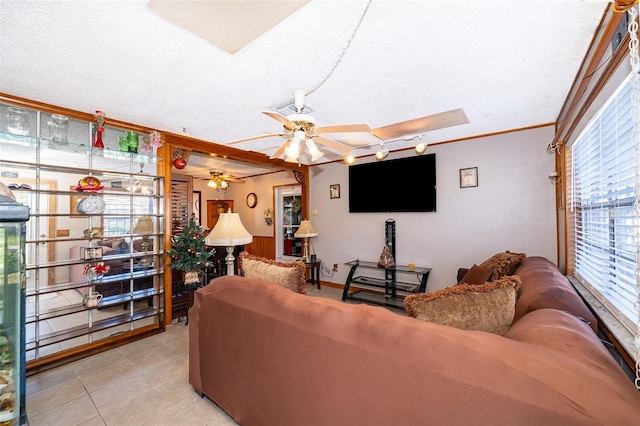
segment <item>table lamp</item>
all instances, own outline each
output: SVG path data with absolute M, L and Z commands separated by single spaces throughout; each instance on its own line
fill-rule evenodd
M 310 221 L 305 219 L 306 220 L 302 220 L 298 229 L 294 235 L 295 238 L 304 238 L 303 247 L 303 261 L 308 263 L 309 259 L 309 238 L 318 236 L 317 231 L 313 227 Z
M 148 251 L 150 234 L 153 234 L 154 230 L 154 226 L 153 219 L 149 216 L 141 216 L 136 223 L 132 231 L 133 234 L 140 234 L 143 240 L 142 245 L 142 249 L 145 253 Z M 139 263 L 144 266 L 148 266 L 150 263 L 150 261 L 146 255 Z
M 226 246 L 227 252 L 225 259 L 227 267 L 227 275 L 234 275 L 234 261 L 233 250 L 235 246 L 251 243 L 253 239 L 252 235 L 245 229 L 241 221 L 238 213 L 232 213 L 230 209 L 227 213 L 220 213 L 217 223 L 205 239 L 205 244 L 211 246 Z

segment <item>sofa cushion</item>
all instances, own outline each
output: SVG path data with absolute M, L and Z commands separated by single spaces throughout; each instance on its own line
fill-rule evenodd
M 519 284 L 520 280 L 518 276 L 508 276 L 493 282 L 477 285 L 462 283 L 432 292 L 407 296 L 404 302 L 409 316 L 422 320 L 467 330 L 479 330 L 501 335 L 511 326 L 514 316 L 516 295 L 515 286 Z
M 514 323 L 530 312 L 540 309 L 551 308 L 568 312 L 583 319 L 589 324 L 593 331 L 597 333 L 597 321 L 595 317 L 582 300 L 567 278 L 561 273 L 556 265 L 545 258 L 536 256 L 531 256 L 523 260 L 516 272 L 521 279 L 522 284 L 518 290 L 518 297 L 515 309 Z
M 247 278 L 258 278 L 276 283 L 295 292 L 306 294 L 306 267 L 302 261 L 286 262 L 281 262 L 252 255 L 247 252 L 240 253 L 242 275 Z
M 461 283 L 474 284 L 483 284 L 489 280 L 492 274 L 492 269 L 483 267 L 478 265 L 474 264 L 465 274 L 460 281 Z
M 479 266 L 493 270 L 492 271 L 491 280 L 496 280 L 505 275 L 512 275 L 522 261 L 527 255 L 523 253 L 514 253 L 509 251 L 505 251 L 494 255 L 484 261 Z

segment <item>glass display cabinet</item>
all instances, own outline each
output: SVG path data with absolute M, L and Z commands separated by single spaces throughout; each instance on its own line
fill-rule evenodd
M 17 202 L 9 189 L 0 183 L 0 426 L 9 425 L 26 424 L 25 395 L 25 253 L 26 224 L 30 215 L 29 208 Z
M 105 126 L 101 133 L 105 148 L 95 147 L 95 123 L 32 109 L 19 109 L 0 102 L 0 151 L 12 154 L 0 157 L 0 181 L 10 188 L 18 201 L 30 208 L 31 215 L 26 224 L 25 256 L 26 270 L 26 361 L 28 370 L 44 365 L 50 360 L 76 356 L 84 351 L 164 327 L 164 178 L 158 175 L 158 159 L 151 150 L 141 151 L 140 146 L 147 146 L 151 134 L 138 134 L 130 129 Z M 131 151 L 129 143 L 134 133 L 138 152 Z

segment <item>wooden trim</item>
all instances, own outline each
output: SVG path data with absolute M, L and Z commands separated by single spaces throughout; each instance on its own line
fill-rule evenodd
M 602 28 L 603 23 L 606 19 L 606 26 L 603 31 L 596 32 L 588 53 L 578 74 L 557 119 L 558 126 L 552 144 L 562 140 L 567 141 L 573 133 L 587 111 L 623 61 L 628 55 L 628 51 L 625 47 L 629 42 L 630 36 L 626 34 L 610 60 L 606 65 L 586 97 L 584 96 L 592 78 L 602 66 L 601 62 L 607 50 L 610 46 L 611 41 L 623 18 L 623 13 L 614 13 L 609 5 L 598 28 Z M 590 62 L 584 67 L 588 57 Z
M 108 337 L 95 342 L 76 347 L 34 360 L 26 362 L 26 374 L 29 376 L 61 366 L 124 345 L 165 331 L 165 326 L 161 324 L 159 325 L 153 324 L 129 331 L 124 335 L 117 335 Z
M 214 154 L 234 160 L 256 165 L 266 165 L 272 167 L 276 167 L 288 170 L 300 170 L 298 171 L 308 170 L 309 165 L 300 165 L 286 162 L 280 159 L 270 159 L 267 155 L 252 151 L 247 151 L 225 145 L 189 137 L 172 133 L 165 133 L 164 138 L 165 142 L 177 148 L 182 148 L 188 150 Z
M 171 248 L 171 238 L 172 234 L 171 223 L 171 169 L 170 152 L 171 147 L 166 143 L 159 148 L 157 155 L 162 159 L 158 161 L 157 168 L 158 174 L 164 176 L 164 186 L 163 190 L 164 196 L 164 206 L 163 210 L 164 222 L 164 253 L 168 252 Z M 169 266 L 169 262 L 165 254 L 164 263 L 164 320 L 162 326 L 172 323 L 172 272 Z

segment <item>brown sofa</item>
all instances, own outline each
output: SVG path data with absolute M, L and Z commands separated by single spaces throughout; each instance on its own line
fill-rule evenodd
M 195 390 L 211 399 L 241 425 L 586 425 L 592 424 L 637 425 L 640 418 L 640 395 L 594 333 L 595 319 L 560 272 L 544 258 L 526 258 L 515 272 L 522 278 L 514 323 L 503 336 L 486 332 L 463 330 L 399 315 L 384 308 L 350 304 L 298 294 L 267 281 L 234 276 L 219 277 L 195 293 L 195 302 L 190 315 L 189 379 Z

